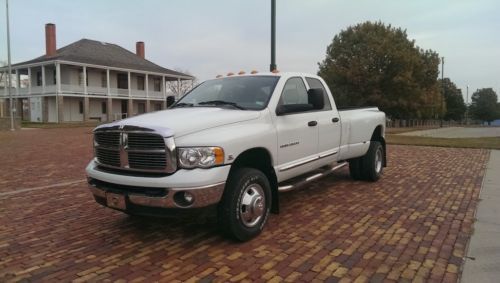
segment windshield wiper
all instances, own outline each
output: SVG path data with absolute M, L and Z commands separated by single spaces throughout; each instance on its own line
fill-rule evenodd
M 192 107 L 195 105 L 192 103 L 186 103 L 183 102 L 175 104 L 172 108 L 181 107 Z
M 245 110 L 247 109 L 243 107 L 237 104 L 238 103 L 224 101 L 222 100 L 213 100 L 209 101 L 206 101 L 198 103 L 198 105 L 217 105 L 215 106 L 224 105 L 228 105 L 241 110 Z

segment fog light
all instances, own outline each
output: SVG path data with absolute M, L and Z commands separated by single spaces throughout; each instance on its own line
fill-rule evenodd
M 194 198 L 194 197 L 191 193 L 187 192 L 184 193 L 184 198 L 187 203 L 191 204 L 193 202 Z
M 194 196 L 192 193 L 185 191 L 179 191 L 174 194 L 174 200 L 177 205 L 181 207 L 188 207 L 192 205 L 194 201 Z

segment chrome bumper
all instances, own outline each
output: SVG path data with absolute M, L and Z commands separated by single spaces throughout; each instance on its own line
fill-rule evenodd
M 194 208 L 201 208 L 216 204 L 220 201 L 224 190 L 225 182 L 205 186 L 181 188 L 167 188 L 163 189 L 165 192 L 164 196 L 149 196 L 145 194 L 141 194 L 140 191 L 134 192 L 134 188 L 128 186 L 127 190 L 120 191 L 121 185 L 117 185 L 108 183 L 104 183 L 96 180 L 89 179 L 89 188 L 95 197 L 106 199 L 108 193 L 123 195 L 127 204 L 149 207 L 164 208 L 179 208 L 183 209 Z M 182 193 L 185 192 L 189 192 L 193 198 L 193 202 L 188 205 L 175 200 L 174 196 L 178 193 Z

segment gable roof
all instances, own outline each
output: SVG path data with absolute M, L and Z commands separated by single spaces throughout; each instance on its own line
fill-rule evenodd
M 58 60 L 97 65 L 144 71 L 160 73 L 176 76 L 191 77 L 193 76 L 186 74 L 168 69 L 155 64 L 148 60 L 141 58 L 134 53 L 116 44 L 108 43 L 87 39 L 82 39 L 56 50 L 56 55 L 52 56 L 44 55 L 31 60 L 12 65 L 13 67 L 22 65 L 42 62 L 47 61 Z

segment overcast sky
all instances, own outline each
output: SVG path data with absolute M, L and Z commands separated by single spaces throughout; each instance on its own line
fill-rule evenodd
M 44 24 L 50 22 L 57 25 L 57 48 L 62 47 L 80 39 L 85 38 L 115 43 L 135 52 L 135 41 L 145 41 L 147 59 L 168 68 L 187 70 L 202 80 L 208 79 L 227 72 L 252 69 L 267 71 L 269 67 L 270 26 L 270 0 L 197 0 L 144 0 L 140 1 L 110 0 L 10 0 L 11 50 L 13 63 L 31 59 L 45 53 Z M 470 96 L 476 88 L 491 87 L 498 93 L 500 88 L 500 2 L 493 0 L 420 0 L 416 1 L 388 0 L 343 1 L 325 0 L 277 0 L 277 62 L 279 71 L 317 72 L 317 63 L 324 59 L 326 48 L 335 34 L 349 26 L 366 21 L 381 21 L 407 30 L 408 36 L 424 49 L 433 49 L 445 58 L 445 76 L 451 78 L 464 93 L 466 86 L 470 84 Z M 1 34 L 0 60 L 6 60 L 5 0 L 0 0 Z

